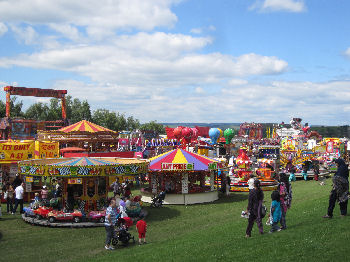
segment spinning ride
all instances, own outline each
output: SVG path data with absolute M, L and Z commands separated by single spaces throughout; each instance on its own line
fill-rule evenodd
M 233 178 L 231 180 L 231 184 L 230 191 L 237 192 L 249 192 L 248 181 L 250 176 L 253 172 L 252 167 L 252 162 L 248 156 L 245 149 L 240 149 L 240 153 L 236 160 L 236 164 L 238 167 L 234 172 Z M 265 165 L 269 162 L 271 164 L 270 160 L 265 159 L 259 161 L 259 167 L 256 171 L 256 178 L 260 180 L 261 184 L 261 187 L 263 191 L 275 190 L 277 187 L 277 183 L 272 177 L 272 170 Z

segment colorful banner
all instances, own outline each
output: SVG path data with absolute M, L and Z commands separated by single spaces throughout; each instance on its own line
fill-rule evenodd
M 59 142 L 40 141 L 35 141 L 35 152 L 34 150 L 35 155 L 35 159 L 50 158 L 55 158 L 59 157 Z
M 162 163 L 161 168 L 163 170 L 170 170 L 168 171 L 175 170 L 183 170 L 185 171 L 194 170 L 194 164 L 192 163 L 185 163 L 179 164 L 181 163 Z
M 0 162 L 12 162 L 24 160 L 33 159 L 34 157 L 34 141 L 9 141 L 5 142 L 0 142 Z
M 102 176 L 106 175 L 108 176 L 125 175 L 132 175 L 147 172 L 147 165 L 142 164 L 122 165 L 123 164 L 110 166 L 111 165 L 103 166 L 57 166 L 53 165 L 49 166 L 37 165 L 33 165 L 29 164 L 19 164 L 20 174 L 24 175 L 35 176 L 45 176 L 76 177 L 98 176 Z

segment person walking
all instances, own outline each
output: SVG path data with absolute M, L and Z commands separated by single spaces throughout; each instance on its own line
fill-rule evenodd
M 115 229 L 115 225 L 117 221 L 116 203 L 115 199 L 111 199 L 110 202 L 110 203 L 106 211 L 105 221 L 104 225 L 105 225 L 106 234 L 105 247 L 106 250 L 114 250 L 114 249 L 111 245 L 112 237 L 113 239 Z
M 260 187 L 260 181 L 255 179 L 254 184 L 254 189 L 250 190 L 249 194 L 248 205 L 246 213 L 249 213 L 247 229 L 246 230 L 246 237 L 251 237 L 251 233 L 255 220 L 260 231 L 258 232 L 263 235 L 263 227 L 261 213 L 264 196 L 263 192 Z
M 349 174 L 348 166 L 345 163 L 343 159 L 340 158 L 335 160 L 335 162 L 337 165 L 337 170 L 333 178 L 333 187 L 330 194 L 329 200 L 329 204 L 328 208 L 327 215 L 323 216 L 323 218 L 332 218 L 333 216 L 333 212 L 335 205 L 336 201 L 338 200 L 342 217 L 346 216 L 347 214 L 347 210 L 349 191 L 349 184 L 348 180 Z
M 13 210 L 12 214 L 15 214 L 17 209 L 18 205 L 20 205 L 20 214 L 24 213 L 23 212 L 23 202 L 24 188 L 24 184 L 23 182 L 18 186 L 16 187 L 15 192 L 15 206 Z

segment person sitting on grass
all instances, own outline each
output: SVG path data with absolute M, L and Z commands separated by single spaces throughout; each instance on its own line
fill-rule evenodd
M 272 202 L 271 204 L 269 217 L 270 219 L 271 229 L 269 233 L 272 233 L 276 231 L 281 231 L 280 227 L 278 225 L 279 221 L 280 222 L 282 214 L 281 210 L 280 199 L 280 195 L 278 191 L 273 191 L 271 195 Z
M 143 240 L 143 244 L 147 244 L 146 243 L 146 237 L 145 239 L 147 229 L 147 225 L 146 220 L 145 222 L 143 215 L 142 217 L 141 215 L 139 220 L 136 224 L 136 228 L 139 234 L 139 245 L 141 245 L 142 243 L 142 238 Z

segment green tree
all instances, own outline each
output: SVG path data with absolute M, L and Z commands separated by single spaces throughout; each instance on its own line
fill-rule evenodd
M 155 121 L 150 121 L 150 122 L 142 124 L 140 128 L 140 130 L 146 131 L 147 130 L 151 130 L 157 132 L 159 134 L 165 134 L 166 132 L 165 133 L 165 128 L 162 124 L 158 123 Z
M 49 107 L 45 104 L 41 102 L 40 102 L 32 104 L 26 111 L 25 114 L 25 118 L 28 119 L 32 119 L 41 120 L 43 121 L 48 120 Z
M 16 95 L 11 98 L 10 107 L 10 114 L 11 118 L 20 117 L 24 117 L 24 114 L 22 110 L 23 104 L 22 100 L 21 102 L 20 100 L 18 103 Z
M 0 118 L 2 118 L 6 116 L 6 104 L 2 101 L 0 99 Z

